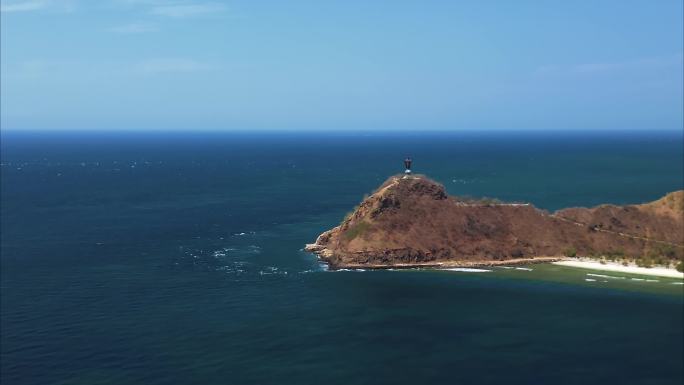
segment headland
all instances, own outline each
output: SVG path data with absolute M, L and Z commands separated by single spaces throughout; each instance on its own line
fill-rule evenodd
M 636 263 L 645 268 L 655 265 L 674 266 L 684 258 L 684 190 L 671 193 L 656 201 L 644 204 L 623 206 L 603 205 L 592 208 L 568 208 L 551 213 L 526 203 L 507 203 L 489 199 L 477 200 L 448 195 L 442 185 L 422 175 L 392 176 L 348 214 L 340 225 L 322 233 L 313 244 L 307 245 L 305 249 L 316 254 L 333 269 L 348 268 L 378 269 L 387 268 L 452 268 L 559 262 L 567 263 L 580 256 L 599 262 Z

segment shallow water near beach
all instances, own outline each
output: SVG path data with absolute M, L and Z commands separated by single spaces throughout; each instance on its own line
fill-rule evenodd
M 550 283 L 566 284 L 591 288 L 608 289 L 646 294 L 668 295 L 677 298 L 684 294 L 682 287 L 684 283 L 683 279 L 653 276 L 579 268 L 552 265 L 547 263 L 518 266 L 502 266 L 479 269 L 465 270 L 469 272 L 492 273 L 487 275 L 493 279 L 504 279 L 529 280 Z
M 464 383 L 505 384 L 680 384 L 684 375 L 684 287 L 674 279 L 646 277 L 541 264 L 469 271 L 409 270 L 385 271 L 329 271 L 301 247 L 338 222 L 368 193 L 401 168 L 401 159 L 411 154 L 415 170 L 444 184 L 450 194 L 493 197 L 510 201 L 530 202 L 545 210 L 610 203 L 621 204 L 649 201 L 683 187 L 682 138 L 680 133 L 612 133 L 442 134 L 164 134 L 2 133 L 1 315 L 0 374 L 1 384 L 371 384 Z

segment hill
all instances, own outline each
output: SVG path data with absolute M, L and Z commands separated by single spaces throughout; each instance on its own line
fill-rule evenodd
M 659 254 L 671 259 L 681 258 L 684 251 L 684 221 L 682 217 L 681 191 L 670 194 L 660 200 L 648 204 L 622 207 L 606 205 L 593 208 L 574 208 L 561 210 L 551 214 L 527 204 L 467 200 L 463 198 L 448 196 L 443 186 L 425 176 L 395 177 L 390 178 L 372 194 L 366 198 L 336 227 L 321 234 L 314 244 L 307 245 L 306 249 L 316 253 L 333 268 L 352 267 L 384 268 L 389 267 L 445 265 L 468 266 L 555 260 L 569 254 L 592 255 L 617 255 L 635 257 Z

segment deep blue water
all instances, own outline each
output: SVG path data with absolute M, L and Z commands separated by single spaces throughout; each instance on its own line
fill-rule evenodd
M 314 134 L 294 133 L 245 134 L 193 133 L 6 133 L 2 133 L 1 200 L 1 305 L 0 384 L 410 384 L 431 383 L 496 384 L 681 384 L 684 372 L 683 296 L 620 290 L 535 279 L 516 279 L 501 275 L 423 271 L 327 272 L 302 247 L 323 231 L 337 224 L 349 210 L 390 175 L 401 171 L 403 157 L 412 155 L 415 170 L 444 183 L 450 193 L 530 202 L 549 211 L 566 206 L 645 202 L 684 187 L 682 134 L 669 132 L 553 133 Z

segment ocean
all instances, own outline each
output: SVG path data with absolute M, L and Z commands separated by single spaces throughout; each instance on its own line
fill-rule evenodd
M 684 187 L 683 138 L 680 132 L 587 132 L 333 133 L 101 132 L 3 132 L 1 145 L 0 332 L 0 383 L 7 384 L 533 384 L 681 384 L 684 377 L 684 287 L 675 281 L 587 280 L 589 271 L 545 265 L 477 272 L 419 270 L 399 271 L 329 271 L 302 247 L 339 222 L 361 199 L 393 174 L 402 172 L 404 156 L 412 156 L 414 170 L 444 184 L 450 194 L 526 202 L 551 211 L 564 207 L 647 202 Z

